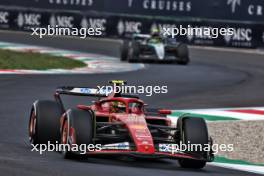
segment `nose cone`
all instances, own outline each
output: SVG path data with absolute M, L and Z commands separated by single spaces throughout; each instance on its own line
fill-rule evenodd
M 130 135 L 136 147 L 137 151 L 142 153 L 151 154 L 155 152 L 152 136 L 148 128 L 144 115 L 130 115 L 125 119 L 123 119 L 130 133 Z
M 154 144 L 153 143 L 152 136 L 148 128 L 146 120 L 144 115 L 137 115 L 135 116 L 129 116 L 127 123 L 127 127 L 130 132 L 130 133 L 138 152 L 147 153 L 147 154 L 151 154 L 155 152 Z
M 138 144 L 137 147 L 137 151 L 141 153 L 149 154 L 153 154 L 155 151 L 153 143 L 151 144 Z
M 153 46 L 156 52 L 157 56 L 159 60 L 163 60 L 165 57 L 165 49 L 163 44 L 157 44 L 153 45 Z
M 144 128 L 140 129 L 135 129 L 134 131 L 134 135 L 135 133 L 133 140 L 134 138 L 134 142 L 136 145 L 138 153 L 139 152 L 150 154 L 154 153 L 155 152 L 154 145 L 151 134 L 147 126 L 147 124 Z

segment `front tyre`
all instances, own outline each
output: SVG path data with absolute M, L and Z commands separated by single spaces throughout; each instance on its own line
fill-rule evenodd
M 205 146 L 205 145 L 209 144 L 209 140 L 207 126 L 205 120 L 201 118 L 191 117 L 183 117 L 178 124 L 179 124 L 178 129 L 181 129 L 181 135 L 180 133 L 182 143 L 185 144 L 193 144 L 197 145 L 198 144 L 202 146 L 201 150 L 199 151 L 186 151 L 188 152 L 195 155 L 199 156 L 204 160 L 184 159 L 180 159 L 179 162 L 180 166 L 184 168 L 190 168 L 199 169 L 204 168 L 206 164 L 207 152 L 203 150 Z
M 136 42 L 132 42 L 131 45 L 130 49 L 129 47 L 128 58 L 128 62 L 134 62 L 138 60 L 139 59 L 140 51 L 140 47 L 138 43 Z
M 120 47 L 120 49 L 121 57 L 120 55 L 121 61 L 126 61 L 128 58 L 129 46 L 129 42 L 126 40 L 125 39 Z
M 206 166 L 206 162 L 204 161 L 195 160 L 187 159 L 182 159 L 178 161 L 181 167 L 184 168 L 200 169 L 205 167 Z
M 79 147 L 79 150 L 81 145 L 85 145 L 86 147 L 90 144 L 93 144 L 93 131 L 94 127 L 93 122 L 93 112 L 76 109 L 71 109 L 66 112 L 66 118 L 63 124 L 61 139 L 61 143 L 64 144 L 69 144 L 69 146 L 75 145 Z M 88 157 L 85 154 L 87 150 L 83 151 L 85 149 L 83 149 L 76 151 L 72 151 L 70 147 L 69 149 L 65 150 L 62 152 L 64 156 L 65 159 L 85 159 Z

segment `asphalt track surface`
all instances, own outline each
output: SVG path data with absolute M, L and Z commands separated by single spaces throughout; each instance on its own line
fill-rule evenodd
M 32 102 L 37 99 L 51 99 L 55 88 L 62 85 L 92 86 L 103 85 L 109 80 L 114 79 L 125 79 L 132 85 L 167 85 L 169 90 L 168 94 L 160 94 L 149 97 L 141 96 L 150 107 L 158 107 L 178 109 L 235 107 L 254 106 L 263 106 L 264 102 L 264 93 L 263 89 L 264 85 L 264 55 L 248 54 L 237 52 L 227 52 L 196 49 L 191 49 L 191 55 L 192 61 L 190 65 L 186 66 L 150 64 L 146 65 L 146 69 L 134 72 L 108 74 L 86 75 L 0 75 L 0 175 L 32 175 L 36 176 L 41 175 L 80 175 L 99 176 L 103 175 L 108 176 L 138 176 L 142 175 L 146 176 L 175 175 L 180 176 L 191 175 L 202 176 L 206 175 L 215 176 L 220 176 L 227 175 L 231 176 L 256 175 L 254 174 L 216 167 L 208 166 L 200 171 L 183 169 L 178 166 L 177 161 L 170 160 L 148 161 L 137 161 L 127 158 L 120 159 L 104 158 L 91 158 L 86 161 L 78 161 L 64 160 L 60 154 L 55 152 L 48 152 L 42 155 L 30 151 L 30 146 L 28 142 L 27 131 L 28 117 Z M 119 43 L 111 41 L 89 40 L 84 40 L 69 38 L 51 38 L 39 39 L 28 34 L 0 32 L 0 41 L 6 41 L 48 46 L 65 49 L 69 49 L 115 56 L 119 56 Z

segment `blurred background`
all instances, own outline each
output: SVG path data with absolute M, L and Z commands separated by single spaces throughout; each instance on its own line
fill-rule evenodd
M 162 0 L 67 0 L 20 0 L 18 1 L 0 0 L 0 29 L 26 31 L 33 27 L 47 27 L 47 25 L 57 25 L 63 27 L 97 27 L 99 26 L 103 28 L 103 37 L 112 38 L 122 38 L 132 33 L 149 33 L 152 28 L 175 27 L 180 25 L 205 28 L 206 27 L 218 28 L 222 27 L 226 28 L 231 27 L 235 29 L 234 35 L 230 36 L 220 36 L 214 40 L 211 36 L 198 35 L 188 36 L 182 36 L 177 39 L 190 44 L 216 46 L 256 48 L 264 46 L 264 1 L 260 0 Z

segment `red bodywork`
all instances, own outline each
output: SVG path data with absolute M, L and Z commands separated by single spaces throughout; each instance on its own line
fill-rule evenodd
M 153 116 L 147 115 L 144 111 L 144 102 L 137 98 L 116 97 L 115 98 L 113 94 L 105 98 L 100 99 L 89 106 L 85 105 L 77 105 L 77 109 L 88 110 L 94 110 L 96 117 L 96 121 L 100 121 L 101 118 L 110 123 L 119 122 L 123 123 L 123 128 L 127 129 L 132 140 L 135 146 L 135 150 L 104 150 L 92 152 L 86 152 L 91 155 L 98 154 L 103 154 L 132 155 L 144 157 L 158 157 L 179 158 L 183 158 L 203 160 L 203 158 L 194 156 L 189 154 L 182 153 L 178 153 L 160 152 L 155 150 L 155 146 L 152 135 L 149 129 L 147 122 L 149 120 L 156 120 L 163 121 L 166 126 L 170 127 L 171 123 L 170 119 L 165 117 Z M 125 105 L 124 112 L 113 112 L 110 107 L 104 107 L 105 104 L 113 102 L 121 102 Z M 168 110 L 159 110 L 159 114 L 160 113 L 165 115 L 171 112 Z M 134 104 L 139 105 L 139 109 L 132 109 L 136 107 L 130 107 L 130 104 Z M 61 118 L 61 128 L 65 119 L 65 113 Z

